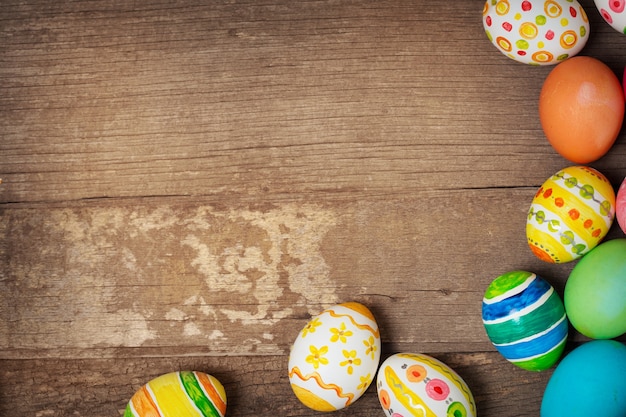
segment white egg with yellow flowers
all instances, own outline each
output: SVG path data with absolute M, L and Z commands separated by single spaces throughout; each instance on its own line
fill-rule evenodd
M 344 408 L 352 404 L 361 397 L 374 379 L 379 364 L 381 349 L 381 342 L 378 326 L 370 310 L 360 303 L 348 302 L 328 308 L 310 320 L 300 332 L 292 346 L 288 364 L 290 384 L 297 398 L 306 406 L 317 411 L 332 411 Z

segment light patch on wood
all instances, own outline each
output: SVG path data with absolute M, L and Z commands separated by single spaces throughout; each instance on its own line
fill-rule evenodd
M 77 320 L 69 326 L 69 334 L 79 336 L 73 345 L 82 348 L 87 348 L 102 345 L 134 347 L 142 346 L 145 341 L 156 338 L 156 331 L 148 329 L 148 323 L 145 317 L 137 312 L 126 310 L 121 310 L 111 313 L 103 314 L 98 317 L 94 317 L 87 319 Z
M 210 340 L 214 340 L 221 339 L 225 336 L 224 335 L 221 331 L 217 330 L 213 330 L 208 336 L 209 341 Z
M 308 306 L 330 305 L 337 302 L 336 287 L 321 251 L 324 238 L 338 222 L 336 213 L 322 206 L 293 204 L 281 206 L 220 210 L 211 206 L 183 207 L 178 206 L 81 208 L 52 209 L 44 211 L 6 211 L 13 229 L 2 234 L 10 244 L 10 235 L 33 243 L 32 249 L 12 253 L 10 271 L 0 277 L 0 312 L 10 320 L 0 324 L 0 348 L 11 349 L 166 346 L 174 339 L 182 346 L 203 346 L 210 340 L 210 352 L 281 354 L 283 349 L 273 335 L 284 333 L 279 323 L 284 318 L 307 311 L 313 315 Z
M 196 324 L 192 322 L 188 323 L 186 323 L 184 327 L 184 335 L 190 337 L 197 336 L 202 334 L 202 332 Z
M 286 273 L 288 287 L 291 291 L 300 295 L 296 305 L 302 305 L 310 301 L 332 304 L 337 301 L 331 280 L 329 276 L 329 269 L 321 255 L 320 248 L 321 242 L 328 230 L 337 223 L 334 213 L 313 206 L 302 207 L 289 205 L 265 212 L 245 210 L 232 211 L 227 214 L 227 219 L 237 224 L 248 224 L 261 229 L 264 233 L 262 239 L 266 241 L 266 250 L 259 246 L 247 246 L 241 242 L 222 248 L 220 253 L 210 246 L 211 240 L 202 235 L 190 234 L 181 242 L 196 250 L 197 256 L 190 262 L 204 277 L 209 290 L 251 294 L 257 303 L 257 309 L 253 312 L 237 309 L 221 308 L 220 312 L 232 322 L 240 322 L 246 325 L 271 325 L 290 315 L 293 311 L 291 307 L 276 308 L 278 299 L 283 296 L 284 288 L 279 282 L 282 270 Z M 197 219 L 192 222 L 201 229 L 209 230 L 210 226 Z
M 165 314 L 165 318 L 168 320 L 175 321 L 180 321 L 185 320 L 185 313 L 182 311 L 176 308 L 172 308 Z

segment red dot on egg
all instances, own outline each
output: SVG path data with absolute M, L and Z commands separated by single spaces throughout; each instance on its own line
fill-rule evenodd
M 520 50 L 516 52 L 518 53 L 517 54 L 521 56 L 525 56 L 527 54 L 526 51 Z
M 590 219 L 589 219 L 584 222 L 583 226 L 588 229 L 589 228 L 593 225 L 593 221 Z
M 564 203 L 564 202 L 563 198 L 559 197 L 555 199 L 555 205 L 560 208 L 561 207 L 563 207 Z
M 552 30 L 548 30 L 545 35 L 545 37 L 547 40 L 551 40 L 554 39 L 555 34 Z
M 532 5 L 530 1 L 523 1 L 522 4 L 522 10 L 525 11 L 530 11 L 532 9 Z
M 552 195 L 552 191 L 554 191 L 550 188 L 551 189 L 547 189 L 543 194 L 544 199 L 545 198 L 548 198 Z
M 575 8 L 574 7 L 570 7 L 570 15 L 574 18 L 576 18 L 577 14 L 577 12 Z
M 568 213 L 571 219 L 573 220 L 577 220 L 580 216 L 580 212 L 576 209 L 571 209 Z
M 492 25 L 492 20 L 491 16 L 487 16 L 486 19 L 486 23 L 488 27 L 491 27 Z
M 600 12 L 602 16 L 607 23 L 612 24 L 613 22 L 612 16 L 604 9 L 601 9 Z
M 537 197 L 543 193 L 543 187 L 540 187 L 535 196 L 536 197 Z
M 508 32 L 510 32 L 512 29 L 512 24 L 508 22 L 504 22 L 502 25 L 503 29 L 504 29 Z
M 596 229 L 592 234 L 592 235 L 594 238 L 598 238 L 601 235 L 602 231 L 601 229 Z

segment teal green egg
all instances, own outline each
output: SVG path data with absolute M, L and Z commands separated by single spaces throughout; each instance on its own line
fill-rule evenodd
M 482 305 L 482 318 L 487 335 L 494 346 L 508 361 L 521 368 L 534 371 L 541 371 L 552 367 L 562 355 L 568 335 L 568 322 L 562 300 L 551 285 L 544 279 L 533 273 L 525 271 L 512 271 L 500 276 L 493 281 L 486 290 Z
M 586 417 L 590 416 L 607 417 L 626 417 L 626 345 L 613 340 L 594 340 L 581 345 L 565 356 L 555 369 L 544 391 L 540 413 L 541 417 Z
M 572 270 L 566 284 L 564 295 L 564 301 L 567 314 L 574 328 L 587 337 L 595 339 L 609 339 L 617 337 L 626 332 L 626 239 L 621 238 L 603 242 L 583 257 Z

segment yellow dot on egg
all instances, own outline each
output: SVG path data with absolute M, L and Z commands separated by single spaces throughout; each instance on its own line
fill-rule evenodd
M 534 39 L 538 34 L 538 30 L 535 24 L 534 24 L 530 22 L 525 22 L 520 25 L 519 34 L 525 39 Z
M 544 46 L 544 42 L 541 41 L 537 43 L 537 47 L 540 48 L 544 48 L 545 44 Z
M 564 18 L 562 18 L 560 22 L 561 26 L 566 27 L 569 23 L 568 19 Z
M 514 19 L 516 20 L 520 20 L 522 16 L 521 13 L 520 14 L 519 12 L 515 14 Z
M 501 16 L 506 15 L 510 9 L 510 5 L 508 1 L 509 0 L 500 0 L 496 5 L 496 13 Z

